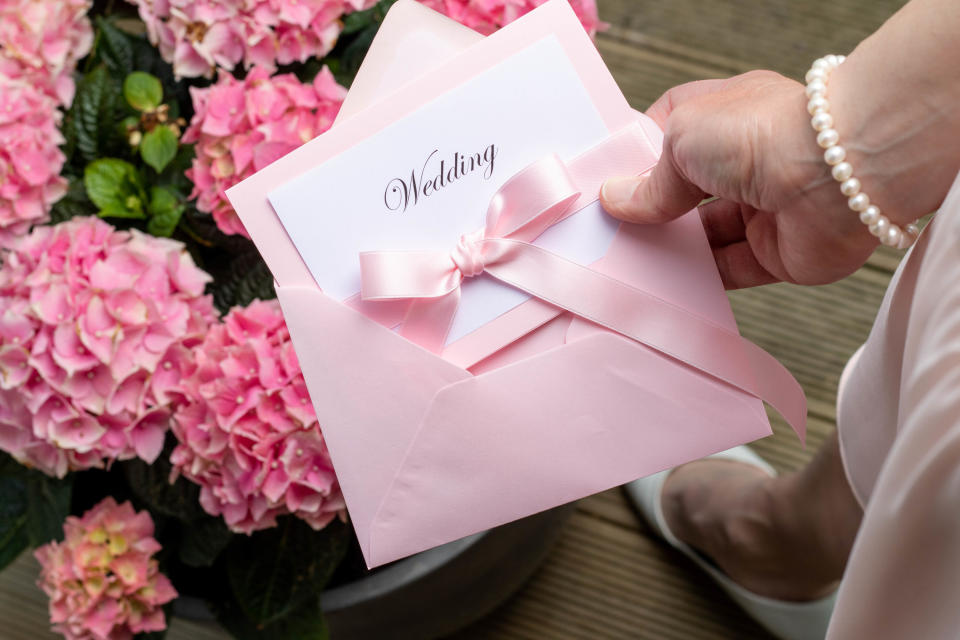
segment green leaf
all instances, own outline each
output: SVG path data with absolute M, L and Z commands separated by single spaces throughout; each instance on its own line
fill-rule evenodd
M 99 209 L 88 198 L 82 179 L 70 178 L 66 195 L 54 204 L 50 212 L 51 222 L 56 224 L 78 216 L 84 216 L 95 215 Z
M 324 619 L 319 597 L 315 597 L 290 611 L 289 615 L 282 619 L 266 625 L 254 626 L 245 616 L 241 608 L 233 598 L 228 597 L 220 602 L 212 603 L 218 622 L 237 640 L 329 640 L 329 631 Z
M 4 568 L 19 556 L 29 545 L 30 541 L 27 532 L 27 509 L 26 488 L 22 477 L 18 475 L 9 475 L 5 474 L 0 477 L 0 569 Z
M 134 71 L 125 78 L 123 85 L 123 94 L 128 104 L 138 111 L 149 111 L 155 109 L 162 103 L 163 95 L 162 84 L 158 78 L 148 73 L 141 71 Z
M 354 39 L 343 51 L 340 60 L 339 76 L 346 76 L 352 79 L 356 74 L 379 28 L 379 23 L 372 23 L 362 30 L 358 34 Z
M 345 553 L 350 533 L 344 523 L 336 520 L 321 531 L 315 531 L 299 519 L 289 516 L 279 519 L 277 527 L 247 536 L 237 536 L 226 551 L 224 559 L 230 592 L 244 618 L 258 629 L 303 615 L 302 608 L 315 601 Z
M 63 540 L 63 524 L 70 511 L 72 493 L 73 477 L 68 475 L 65 479 L 52 478 L 36 471 L 31 473 L 27 483 L 27 532 L 31 545 L 38 546 L 53 540 Z
M 221 312 L 225 313 L 234 306 L 246 306 L 255 299 L 268 300 L 276 298 L 276 294 L 273 285 L 274 279 L 259 253 L 252 248 L 235 257 L 230 263 L 229 272 L 223 276 L 215 279 L 214 303 Z
M 110 146 L 110 133 L 116 130 L 116 115 L 119 90 L 106 67 L 101 65 L 86 75 L 78 86 L 75 99 L 69 116 L 71 132 L 75 139 L 75 147 L 85 162 L 91 162 L 104 155 L 101 151 Z
M 83 182 L 88 197 L 100 210 L 98 215 L 102 217 L 135 218 L 144 218 L 141 179 L 135 167 L 126 161 L 115 158 L 102 158 L 86 165 Z
M 170 128 L 162 125 L 158 125 L 144 135 L 140 145 L 140 154 L 143 160 L 157 172 L 161 173 L 166 166 L 173 160 L 176 155 L 178 146 L 178 138 Z
M 125 77 L 134 70 L 133 57 L 133 47 L 128 36 L 109 21 L 101 17 L 97 17 L 97 24 L 100 34 L 98 53 L 101 59 L 107 66 L 111 74 L 117 77 Z
M 156 236 L 167 237 L 171 236 L 178 224 L 185 207 L 180 203 L 175 194 L 168 189 L 161 187 L 151 187 L 151 198 L 148 208 L 151 217 L 146 228 L 149 233 Z
M 374 21 L 373 8 L 365 10 L 353 12 L 348 14 L 343 17 L 343 22 L 342 35 L 347 35 L 358 32 L 371 25 Z
M 178 549 L 180 560 L 185 564 L 192 567 L 209 567 L 213 565 L 220 554 L 227 547 L 234 535 L 226 526 L 221 518 L 206 517 L 185 525 Z
M 169 461 L 169 454 L 172 449 L 168 435 L 167 446 L 159 458 L 152 464 L 136 459 L 121 463 L 124 475 L 133 494 L 153 512 L 187 522 L 199 520 L 208 516 L 202 509 L 199 502 L 200 487 L 181 476 L 173 483 L 168 482 L 172 468 Z
M 383 19 L 390 7 L 394 4 L 396 0 L 382 0 L 370 8 L 365 10 L 352 12 L 344 16 L 342 34 L 346 35 L 360 31 L 372 25 L 378 25 Z
M 84 186 L 88 196 L 93 203 L 99 207 L 103 208 L 123 201 L 123 186 L 129 174 L 135 172 L 135 168 L 128 162 L 114 158 L 103 158 L 87 165 L 84 172 Z

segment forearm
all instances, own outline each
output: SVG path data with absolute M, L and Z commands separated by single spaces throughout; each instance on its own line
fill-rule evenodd
M 892 221 L 904 224 L 936 209 L 940 205 L 960 167 L 960 3 L 955 0 L 913 0 L 870 37 L 862 42 L 830 78 L 828 94 L 837 129 L 852 165 L 872 199 Z

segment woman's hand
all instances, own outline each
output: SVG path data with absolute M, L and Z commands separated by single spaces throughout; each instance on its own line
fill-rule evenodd
M 803 86 L 772 72 L 753 72 L 729 79 L 694 82 L 671 89 L 647 111 L 666 133 L 660 162 L 648 178 L 611 179 L 605 185 L 600 198 L 608 212 L 622 220 L 645 223 L 665 222 L 682 215 L 710 196 L 718 197 L 698 208 L 725 287 L 739 288 L 779 281 L 818 285 L 845 277 L 862 265 L 877 243 L 847 205 L 828 169 L 809 123 Z
M 631 222 L 652 223 L 667 221 L 684 214 L 708 196 L 718 197 L 698 208 L 726 288 L 738 288 L 778 281 L 813 284 L 835 281 L 855 271 L 879 243 L 846 205 L 815 141 L 802 85 L 771 72 L 753 72 L 725 80 L 708 80 L 679 86 L 668 92 L 647 111 L 666 133 L 662 158 L 648 179 L 616 179 L 606 182 L 600 199 L 612 215 Z M 902 226 L 938 208 L 960 170 L 960 42 L 956 35 L 960 20 L 960 4 L 954 0 L 913 0 L 856 49 L 829 77 L 827 96 L 840 140 L 864 190 L 890 220 Z

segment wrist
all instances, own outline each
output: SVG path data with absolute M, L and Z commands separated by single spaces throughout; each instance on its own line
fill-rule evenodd
M 960 169 L 960 146 L 953 142 L 960 137 L 960 81 L 948 59 L 960 60 L 960 50 L 955 43 L 938 42 L 938 33 L 924 33 L 923 21 L 938 17 L 909 4 L 913 11 L 901 12 L 876 34 L 862 43 L 843 64 L 831 73 L 827 95 L 836 129 L 863 189 L 893 223 L 904 225 L 937 209 Z

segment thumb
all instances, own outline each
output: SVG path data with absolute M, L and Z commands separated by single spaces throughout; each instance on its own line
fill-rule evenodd
M 666 146 L 659 162 L 647 177 L 632 177 L 608 179 L 601 188 L 600 201 L 605 210 L 616 218 L 629 222 L 642 223 L 658 223 L 670 221 L 686 213 L 695 207 L 706 195 L 703 191 L 685 178 L 676 166 L 668 147 Z

